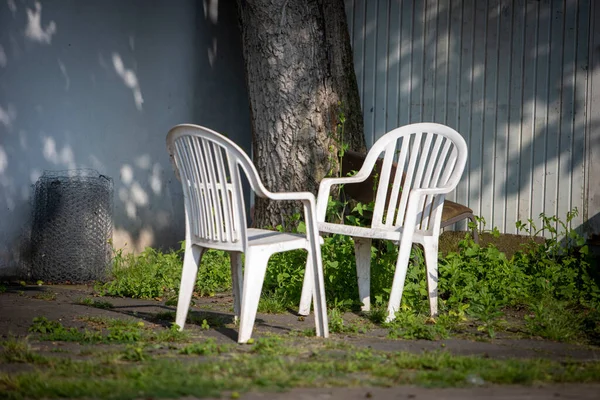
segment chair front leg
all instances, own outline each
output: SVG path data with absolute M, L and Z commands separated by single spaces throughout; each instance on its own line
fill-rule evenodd
M 438 316 L 438 242 L 439 244 L 437 236 L 436 238 L 426 238 L 423 245 L 426 265 L 426 269 L 428 294 L 430 305 L 430 313 L 432 317 Z
M 184 257 L 183 267 L 177 306 L 176 317 L 176 323 L 179 327 L 179 331 L 183 330 L 187 316 L 195 284 L 198 268 L 202 255 L 205 250 L 201 247 L 193 245 L 187 245 L 188 241 L 186 241 L 186 247 Z
M 413 232 L 408 230 L 403 236 L 400 242 L 398 258 L 397 261 L 392 285 L 388 307 L 388 314 L 386 318 L 386 322 L 394 321 L 396 312 L 400 309 L 401 300 L 411 252 Z
M 246 343 L 251 337 L 256 316 L 260 296 L 264 280 L 267 264 L 271 253 L 259 248 L 249 248 L 245 255 L 245 270 L 243 275 L 243 279 L 241 310 L 239 326 L 238 343 Z
M 243 264 L 242 259 L 242 252 L 235 252 L 231 251 L 230 254 L 230 263 L 232 279 L 233 294 L 234 300 L 234 316 L 235 322 L 238 322 L 239 320 L 241 310 L 242 288 L 242 284 L 243 280 L 242 271 Z
M 307 267 L 312 267 L 307 269 L 312 271 L 312 290 L 315 315 L 316 335 L 327 338 L 329 334 L 326 304 L 322 259 L 319 233 L 317 226 L 317 219 L 314 210 L 313 203 L 310 201 L 303 202 L 307 236 L 308 242 L 308 256 Z
M 371 247 L 372 239 L 368 238 L 354 238 L 355 255 L 357 276 L 358 280 L 358 287 L 360 300 L 362 304 L 361 310 L 366 312 L 370 311 L 370 275 L 371 253 Z

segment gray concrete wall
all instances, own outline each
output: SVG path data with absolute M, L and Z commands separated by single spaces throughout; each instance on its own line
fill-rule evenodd
M 165 136 L 170 126 L 185 122 L 201 124 L 224 133 L 250 151 L 250 122 L 236 15 L 233 1 L 196 0 L 54 0 L 50 1 L 10 0 L 0 2 L 0 276 L 13 273 L 19 261 L 19 254 L 30 223 L 32 186 L 44 170 L 91 168 L 114 179 L 115 201 L 114 215 L 115 245 L 137 250 L 149 245 L 165 247 L 175 246 L 184 236 L 182 192 L 171 168 L 165 146 Z

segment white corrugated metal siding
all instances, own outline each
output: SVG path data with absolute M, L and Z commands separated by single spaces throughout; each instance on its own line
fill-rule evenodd
M 591 0 L 466 0 L 444 1 L 346 0 L 346 9 L 365 121 L 365 133 L 368 147 L 384 133 L 396 127 L 413 122 L 430 121 L 446 124 L 458 130 L 467 140 L 470 152 L 466 173 L 453 198 L 471 208 L 486 220 L 488 229 L 495 226 L 502 232 L 516 233 L 515 221 L 531 218 L 537 221 L 540 213 L 562 217 L 575 206 L 581 213 L 572 223 L 575 228 L 584 221 L 586 149 L 586 121 Z

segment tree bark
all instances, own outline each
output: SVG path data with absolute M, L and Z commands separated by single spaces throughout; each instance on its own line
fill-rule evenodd
M 363 121 L 343 0 L 238 0 L 238 4 L 252 122 L 254 162 L 265 185 L 270 191 L 309 191 L 316 193 L 320 181 L 330 173 L 339 171 L 338 154 L 343 145 L 352 150 L 365 151 Z M 260 227 L 286 225 L 286 218 L 299 211 L 299 205 L 283 202 L 271 202 L 257 198 L 254 214 L 254 225 Z M 345 114 L 345 123 L 341 125 L 340 114 Z

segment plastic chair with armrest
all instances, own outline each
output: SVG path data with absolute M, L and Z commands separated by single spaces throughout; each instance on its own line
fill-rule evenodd
M 185 254 L 175 323 L 183 330 L 188 311 L 202 254 L 208 249 L 220 249 L 230 253 L 235 316 L 239 318 L 238 343 L 246 343 L 251 337 L 269 256 L 275 253 L 297 249 L 306 249 L 308 253 L 305 275 L 312 276 L 311 286 L 316 288 L 314 294 L 316 335 L 328 337 L 328 324 L 326 310 L 320 243 L 317 227 L 314 194 L 305 192 L 291 193 L 271 193 L 263 185 L 251 160 L 235 143 L 215 131 L 196 125 L 184 124 L 172 128 L 167 137 L 167 146 L 178 176 L 183 186 L 186 230 Z M 240 169 L 244 172 L 253 191 L 258 196 L 275 200 L 298 200 L 303 203 L 306 228 L 306 235 L 284 233 L 247 227 Z M 242 264 L 242 254 L 246 255 Z

